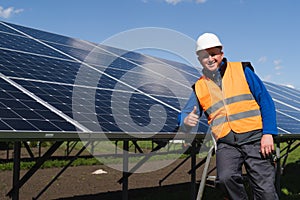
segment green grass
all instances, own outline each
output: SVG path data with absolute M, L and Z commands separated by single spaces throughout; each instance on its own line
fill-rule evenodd
M 295 149 L 292 153 L 289 154 L 287 159 L 287 163 L 292 163 L 296 162 L 300 160 L 300 145 L 299 147 Z M 298 141 L 297 141 L 290 147 L 292 148 L 296 146 L 296 145 L 300 143 L 299 139 Z M 282 146 L 281 144 L 281 149 L 282 149 L 288 145 L 285 142 Z M 285 153 L 284 151 L 283 153 Z
M 88 166 L 93 165 L 101 165 L 102 163 L 98 160 L 95 158 L 87 158 L 89 159 L 82 158 L 78 158 L 70 165 L 73 166 L 77 166 L 84 165 Z M 47 168 L 60 168 L 66 166 L 69 161 L 67 160 L 47 160 L 41 167 L 42 169 Z M 31 168 L 35 163 L 34 161 L 29 161 L 31 162 L 21 162 L 20 167 L 21 170 L 27 170 Z M 0 164 L 0 170 L 3 171 L 8 170 L 12 170 L 13 168 L 13 163 L 11 162 L 7 163 L 4 163 Z
M 300 199 L 300 147 L 296 149 L 288 155 L 286 166 L 285 165 L 281 178 L 280 176 L 281 188 L 282 194 L 281 199 L 289 199 L 293 200 Z M 300 141 L 296 141 L 292 146 L 293 147 L 298 144 L 300 143 Z M 281 145 L 284 147 L 287 145 Z

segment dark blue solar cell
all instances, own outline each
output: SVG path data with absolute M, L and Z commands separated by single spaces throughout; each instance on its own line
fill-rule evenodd
M 72 96 L 72 94 L 69 89 L 65 89 L 59 93 L 59 91 L 66 87 L 55 84 L 52 84 L 52 88 L 49 84 L 45 83 L 31 82 L 23 80 L 22 81 L 16 80 L 17 84 L 18 83 L 31 92 L 32 92 L 37 96 L 63 112 L 70 111 L 71 111 L 72 101 L 71 103 L 71 98 L 68 97 Z M 52 94 L 53 89 L 56 89 L 56 94 Z
M 108 52 L 110 52 L 118 57 L 121 55 L 126 54 L 128 51 L 121 49 L 116 48 L 101 44 L 98 45 L 98 46 L 103 49 L 107 51 Z
M 5 23 L 3 22 L 1 23 L 0 24 L 0 31 L 2 32 L 16 34 L 20 35 L 21 34 L 16 31 L 2 24 L 3 23 Z
M 0 72 L 5 75 L 14 77 L 23 78 L 55 82 L 59 82 L 73 84 L 75 80 L 77 73 L 78 69 L 80 68 L 80 64 L 63 60 L 48 58 L 34 55 L 30 55 L 22 53 L 6 51 L 1 49 L 0 54 Z
M 68 131 L 73 131 L 71 132 L 75 131 L 79 131 L 80 132 L 81 130 L 76 129 L 76 127 L 68 122 L 66 121 L 57 121 L 53 120 L 52 122 L 51 120 L 51 123 L 58 127 L 62 130 L 67 132 Z
M 2 121 L 3 130 L 7 130 L 9 126 L 11 130 L 15 130 L 48 131 L 55 131 L 53 130 L 62 131 L 75 130 L 74 126 L 67 122 L 63 123 L 65 120 L 45 107 L 17 89 L 15 87 L 0 79 L 0 88 L 1 86 L 0 95 L 0 118 Z M 63 124 L 65 125 L 60 127 L 54 125 L 53 121 L 57 121 L 55 122 Z
M 111 99 L 112 91 L 101 90 L 97 90 L 96 96 L 96 100 L 97 99 L 95 103 L 96 109 L 97 117 L 99 124 L 99 125 L 103 131 L 108 132 L 122 132 L 122 130 L 118 127 L 112 114 L 111 105 Z
M 277 124 L 279 128 L 278 129 L 279 133 L 286 134 L 300 134 L 299 118 L 290 117 L 290 115 L 289 115 L 284 112 L 280 112 L 282 111 L 278 112 L 277 113 Z
M 287 98 L 293 100 L 300 100 L 300 91 L 286 86 L 278 85 L 272 84 L 274 83 L 265 82 L 266 87 L 271 93 L 271 95 L 276 95 L 276 97 L 281 96 L 285 99 Z
M 161 132 L 173 132 L 176 130 L 177 126 L 177 119 L 178 111 L 174 110 L 169 107 L 167 107 L 154 99 L 144 95 L 145 94 L 134 93 L 131 97 L 129 102 L 129 106 L 130 116 L 133 120 L 134 122 L 140 126 L 147 126 L 152 120 L 149 112 L 152 106 L 155 105 L 160 105 L 165 108 L 164 109 L 166 113 L 166 119 L 165 116 L 158 115 L 160 114 L 153 116 L 152 117 L 156 118 L 161 121 L 166 120 L 165 126 L 162 128 Z M 175 96 L 172 91 L 167 88 L 167 87 L 156 84 L 151 84 L 153 87 L 147 84 L 146 84 L 139 88 L 139 89 L 147 94 L 156 93 L 156 95 L 160 95 L 165 94 L 163 95 L 168 95 L 171 97 L 175 97 Z M 178 100 L 173 98 L 174 102 L 174 107 L 175 109 L 179 109 L 179 104 Z M 151 132 L 151 130 L 148 131 Z
M 53 122 L 49 123 L 48 121 L 32 120 L 28 120 L 28 122 L 32 124 L 40 130 L 49 131 L 61 131 L 65 129 L 62 129 L 62 127 L 59 128 L 53 124 L 51 123 Z
M 18 118 L 21 117 L 16 114 L 16 113 L 9 109 L 5 108 L 0 108 L 0 119 L 9 118 L 7 119 L 12 118 Z
M 0 131 L 11 130 L 13 129 L 10 127 L 0 119 Z
M 176 98 L 175 94 L 166 86 L 160 84 L 152 83 L 150 84 L 145 84 L 141 87 L 137 89 L 139 89 L 147 94 L 155 95 L 160 96 L 168 96 Z
M 2 100 L 3 99 L 10 99 L 11 97 L 12 96 L 8 94 L 5 92 L 6 91 L 1 88 L 0 93 L 1 93 L 0 99 Z M 0 86 L 1 87 L 1 84 Z M 1 104 L 1 103 L 0 102 L 0 104 Z
M 124 58 L 132 60 L 143 61 L 143 63 L 147 62 L 148 60 L 148 64 L 150 61 L 150 63 L 156 61 L 153 59 L 151 59 L 141 54 L 135 52 L 129 51 L 121 55 L 120 56 Z
M 74 49 L 73 47 L 69 46 L 65 46 L 60 44 L 56 44 L 48 43 L 50 45 L 56 49 L 57 49 L 72 57 L 76 58 L 80 60 L 84 60 L 89 54 L 90 52 L 89 50 L 91 49 L 87 50 L 79 49 Z
M 53 112 L 49 110 L 43 110 L 37 109 L 36 112 L 37 110 L 38 114 L 46 119 L 51 121 L 55 120 L 59 120 L 61 118 L 57 116 L 58 115 Z
M 98 64 L 96 65 L 103 64 L 107 64 L 101 62 L 103 57 L 108 56 L 107 54 L 104 55 L 102 54 L 106 52 L 101 52 L 99 49 L 93 49 L 97 47 L 95 46 L 89 45 L 86 43 L 84 43 L 86 48 L 82 49 L 84 46 L 80 45 L 83 47 L 81 48 L 79 48 L 75 45 L 79 43 L 78 42 L 74 43 L 71 42 L 67 44 L 59 44 L 46 42 L 52 47 L 54 47 L 54 48 L 63 52 L 69 56 L 69 59 L 73 59 L 73 60 L 77 59 L 81 61 L 86 61 L 84 62 L 91 63 L 88 61 L 94 61 L 93 64 Z
M 70 40 L 75 40 L 68 37 L 56 34 L 51 33 L 44 31 L 39 30 L 30 28 L 5 22 L 5 24 L 14 28 L 31 36 L 38 39 L 45 40 L 53 42 L 60 42 L 65 43 Z
M 24 104 L 21 103 L 21 102 L 14 99 L 4 99 L 6 100 L 2 100 L 2 103 L 8 108 L 13 109 L 24 108 Z
M 20 116 L 25 119 L 31 119 L 40 120 L 44 120 L 43 118 L 34 111 L 26 109 L 14 109 L 14 112 Z
M 28 122 L 28 121 L 21 119 L 3 119 L 3 121 L 11 127 L 13 127 L 14 130 L 23 131 L 39 131 L 39 129 L 33 125 Z
M 42 44 L 41 43 L 29 38 L 21 36 L 8 34 L 4 33 L 0 33 L 0 48 L 4 48 L 16 51 L 20 51 L 37 54 L 45 55 L 53 57 L 68 59 L 66 56 L 56 51 L 49 47 Z
M 115 122 L 109 122 L 105 119 L 101 118 L 98 119 L 101 120 L 101 127 L 103 131 L 104 132 L 108 133 L 115 132 L 123 132 L 123 130 L 121 130 Z

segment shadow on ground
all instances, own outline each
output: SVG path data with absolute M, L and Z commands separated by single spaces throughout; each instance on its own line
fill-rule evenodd
M 280 182 L 281 182 L 281 187 L 283 192 L 282 195 L 282 199 L 297 200 L 295 199 L 299 200 L 300 198 L 300 160 L 294 163 L 289 163 L 289 164 L 285 166 Z
M 176 184 L 164 186 L 151 187 L 147 188 L 132 189 L 128 191 L 128 199 L 133 200 L 154 200 L 152 199 L 161 200 L 171 199 L 174 200 L 185 200 L 191 199 L 191 183 L 182 183 L 180 184 Z M 300 161 L 295 163 L 291 163 L 286 166 L 281 177 L 281 187 L 285 192 L 282 193 L 280 197 L 281 200 L 300 200 L 300 178 Z M 122 199 L 122 190 L 117 191 L 107 192 L 89 195 L 82 195 L 63 198 L 55 199 L 58 200 L 91 200 L 98 199 L 113 200 L 117 200 Z M 218 191 L 212 186 L 206 186 L 203 199 L 223 200 L 222 194 Z
M 133 200 L 165 200 L 169 199 L 176 200 L 180 200 L 191 199 L 191 183 L 183 183 L 181 184 L 177 184 L 165 186 L 161 186 L 148 188 L 132 189 L 128 191 L 128 199 Z M 91 195 L 84 195 L 55 199 L 58 200 L 93 200 L 98 199 L 113 200 L 117 200 L 122 199 L 122 191 L 115 191 L 111 192 L 100 193 Z M 210 186 L 205 188 L 204 199 L 215 199 L 213 200 L 223 199 L 221 194 L 212 187 Z

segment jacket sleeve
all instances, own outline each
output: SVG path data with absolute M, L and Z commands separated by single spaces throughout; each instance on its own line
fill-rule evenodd
M 245 72 L 245 76 L 249 86 L 250 90 L 256 101 L 259 104 L 262 117 L 263 129 L 263 134 L 271 134 L 276 135 L 278 134 L 276 118 L 276 112 L 274 103 L 271 97 L 260 78 L 255 74 L 253 70 L 247 67 L 245 67 L 244 72 Z
M 192 128 L 184 124 L 184 120 L 187 115 L 193 110 L 194 106 L 197 106 L 197 113 L 200 117 L 202 113 L 202 110 L 200 106 L 197 98 L 195 92 L 192 92 L 187 102 L 184 107 L 178 115 L 178 124 L 180 129 L 179 130 L 183 132 L 190 132 Z

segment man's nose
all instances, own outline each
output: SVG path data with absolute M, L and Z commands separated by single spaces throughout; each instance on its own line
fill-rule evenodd
M 214 55 L 208 55 L 208 60 L 210 61 L 214 59 Z

